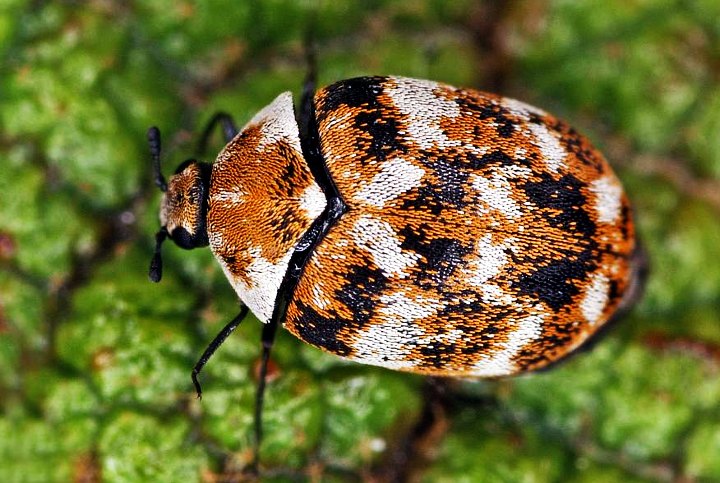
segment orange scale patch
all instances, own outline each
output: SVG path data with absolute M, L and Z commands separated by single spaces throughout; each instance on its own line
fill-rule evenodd
M 208 204 L 208 232 L 211 248 L 240 297 L 262 321 L 269 321 L 280 284 L 295 246 L 325 206 L 325 197 L 315 182 L 301 152 L 298 130 L 290 93 L 281 95 L 253 119 L 220 153 L 213 167 Z
M 573 350 L 611 316 L 632 276 L 629 259 L 634 250 L 634 236 L 626 200 L 605 160 L 584 138 L 535 108 L 494 96 L 411 79 L 368 78 L 341 82 L 318 93 L 316 97 L 322 149 L 332 176 L 350 209 L 320 243 L 301 277 L 287 315 L 286 327 L 304 341 L 333 353 L 375 365 L 430 374 L 496 376 L 541 367 Z M 436 96 L 439 109 L 431 109 Z
M 300 207 L 303 194 L 314 182 L 304 161 L 287 143 L 279 142 L 264 146 L 261 152 L 256 151 L 261 135 L 259 128 L 251 128 L 226 147 L 220 160 L 214 166 L 214 174 L 210 197 L 211 229 L 221 234 L 224 241 L 223 246 L 235 252 L 246 252 L 252 247 L 261 247 L 263 256 L 272 262 L 276 262 L 290 250 L 307 229 L 312 221 Z

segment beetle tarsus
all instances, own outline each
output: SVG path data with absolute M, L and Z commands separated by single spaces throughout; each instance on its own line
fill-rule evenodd
M 199 371 L 198 369 L 194 368 L 192 372 L 191 377 L 196 393 L 196 399 L 201 400 L 202 398 L 202 391 L 201 386 L 197 378 Z

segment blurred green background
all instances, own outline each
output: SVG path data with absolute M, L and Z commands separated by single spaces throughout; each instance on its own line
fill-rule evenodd
M 720 481 L 720 3 L 715 0 L 344 1 L 252 1 L 58 2 L 3 0 L 0 8 L 0 482 L 239 481 L 250 457 L 254 371 L 259 355 L 259 322 L 250 317 L 205 368 L 203 401 L 196 401 L 188 373 L 207 343 L 238 310 L 236 297 L 208 250 L 183 251 L 166 245 L 164 280 L 155 286 L 146 279 L 160 197 L 152 183 L 144 131 L 153 123 L 163 130 L 166 172 L 193 152 L 198 132 L 216 109 L 230 111 L 241 124 L 284 89 L 299 92 L 303 77 L 302 36 L 315 11 L 321 84 L 362 74 L 402 74 L 499 92 L 535 104 L 565 118 L 584 132 L 611 158 L 635 205 L 639 229 L 650 254 L 652 272 L 644 302 L 591 351 L 547 372 L 515 379 L 458 384 L 441 393 L 426 390 L 424 378 L 338 361 L 282 333 L 277 340 L 266 407 L 262 468 L 267 481 L 386 481 L 395 477 L 424 482 L 475 482 Z

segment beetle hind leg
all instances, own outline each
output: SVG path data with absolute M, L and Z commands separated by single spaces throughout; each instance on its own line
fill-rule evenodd
M 309 20 L 304 42 L 304 53 L 306 69 L 306 76 L 304 81 L 298 118 L 298 122 L 301 138 L 305 138 L 309 135 L 311 123 L 314 118 L 314 94 L 316 89 L 317 79 L 317 62 L 316 49 L 314 37 L 314 16 Z

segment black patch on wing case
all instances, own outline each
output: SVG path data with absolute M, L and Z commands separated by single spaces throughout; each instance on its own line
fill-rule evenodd
M 464 246 L 454 238 L 443 238 L 429 239 L 424 236 L 421 231 L 417 231 L 408 226 L 404 228 L 398 233 L 402 241 L 401 246 L 404 250 L 409 250 L 420 255 L 417 266 L 415 283 L 426 289 L 429 285 L 435 286 L 443 284 L 463 262 L 463 258 L 471 252 L 474 248 Z
M 588 201 L 580 189 L 586 185 L 571 174 L 566 174 L 556 181 L 549 173 L 542 173 L 539 181 L 529 181 L 521 186 L 532 203 L 544 211 L 541 216 L 551 225 L 572 233 L 579 233 L 584 237 L 591 238 L 595 233 L 596 227 L 584 207 Z
M 405 147 L 401 144 L 402 137 L 398 125 L 398 121 L 383 110 L 385 106 L 377 98 L 383 93 L 384 85 L 388 82 L 388 78 L 376 76 L 374 77 L 361 77 L 340 81 L 326 88 L 322 112 L 319 117 L 319 121 L 325 120 L 325 116 L 330 115 L 342 105 L 360 110 L 353 120 L 356 128 L 369 134 L 371 141 L 369 146 L 365 144 L 365 140 L 357 139 L 357 153 L 362 154 L 364 160 L 384 160 L 394 152 L 405 152 Z
M 365 106 L 375 108 L 379 107 L 378 96 L 383 92 L 383 84 L 388 81 L 386 77 L 374 76 L 376 77 L 361 77 L 344 80 L 331 85 L 325 88 L 326 94 L 323 109 L 324 111 L 318 121 L 324 120 L 325 116 L 334 111 L 341 105 L 346 105 L 350 107 L 363 107 Z
M 354 122 L 357 128 L 368 133 L 371 138 L 370 146 L 363 145 L 363 139 L 358 139 L 356 144 L 358 149 L 357 152 L 363 154 L 362 160 L 384 161 L 392 154 L 399 151 L 404 153 L 405 149 L 400 142 L 401 137 L 396 120 L 391 117 L 386 116 L 379 110 L 363 111 L 355 116 Z
M 353 314 L 353 325 L 358 328 L 362 328 L 373 315 L 378 301 L 378 295 L 382 293 L 387 286 L 388 280 L 381 270 L 358 265 L 349 267 L 350 269 L 346 276 L 347 282 L 340 290 L 336 292 L 336 298 L 347 306 Z
M 331 352 L 343 356 L 347 356 L 353 351 L 348 345 L 338 339 L 338 334 L 342 329 L 351 325 L 351 322 L 339 317 L 325 317 L 319 313 L 312 307 L 298 301 L 298 309 L 301 315 L 295 324 L 301 339 L 312 345 L 324 348 Z
M 588 268 L 586 263 L 564 259 L 551 261 L 546 265 L 541 267 L 530 274 L 523 274 L 518 278 L 517 285 L 521 294 L 534 296 L 541 300 L 554 310 L 557 311 L 563 307 L 570 304 L 579 291 L 574 281 L 584 280 L 587 276 Z

